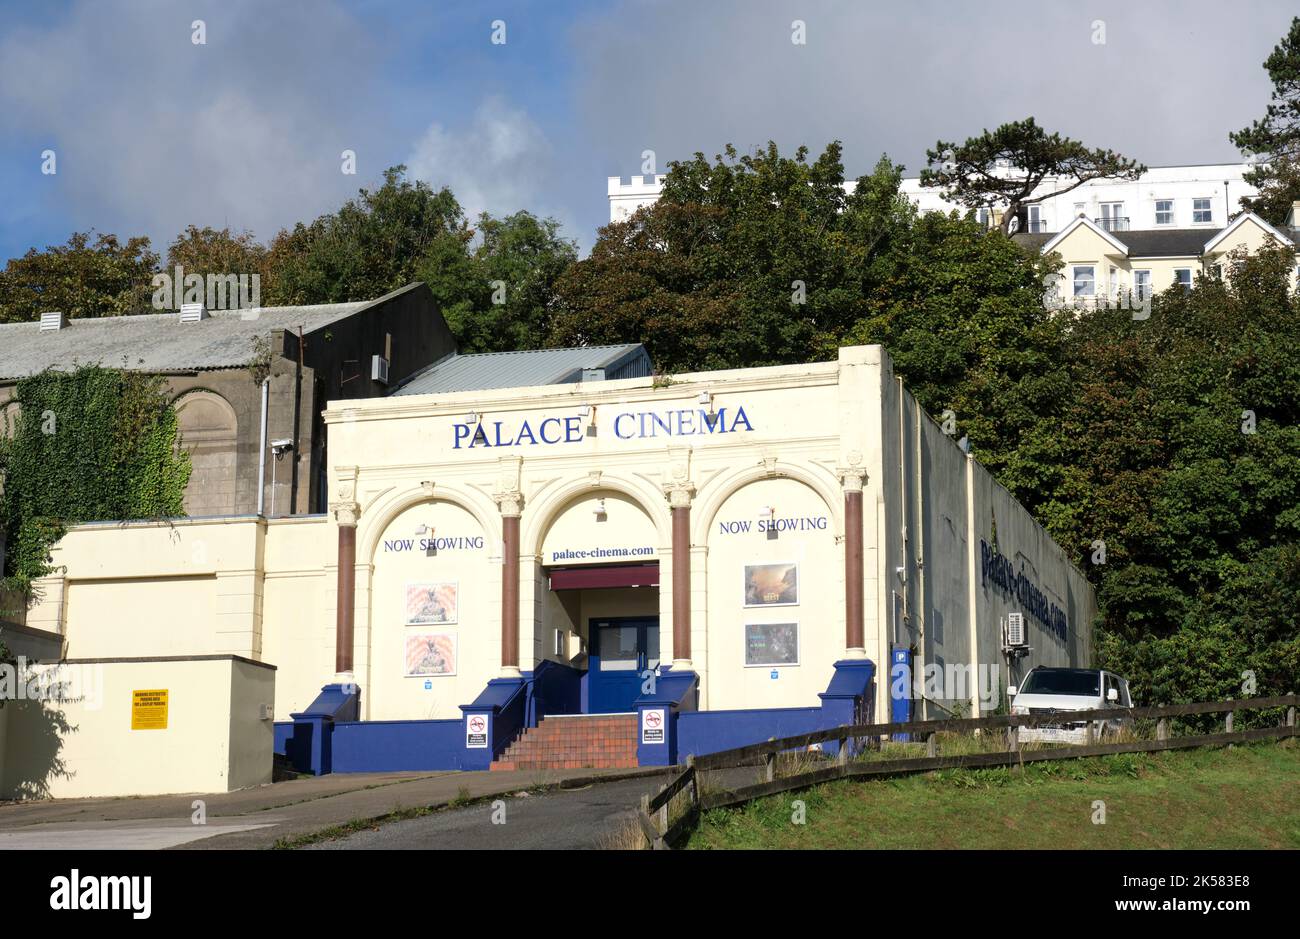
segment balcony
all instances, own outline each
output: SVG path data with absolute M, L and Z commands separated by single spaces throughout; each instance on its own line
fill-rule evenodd
M 1104 216 L 1095 220 L 1096 224 L 1104 230 L 1108 232 L 1129 231 L 1129 218 L 1125 216 Z
M 1047 233 L 1051 230 L 1045 220 L 1038 220 L 1030 219 L 1027 223 L 1027 231 L 1030 233 Z

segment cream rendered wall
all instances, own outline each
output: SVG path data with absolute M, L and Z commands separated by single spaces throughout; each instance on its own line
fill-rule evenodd
M 326 412 L 331 452 L 330 494 L 351 493 L 359 507 L 356 661 L 365 717 L 423 717 L 469 701 L 500 671 L 500 495 L 508 492 L 521 504 L 520 623 L 521 669 L 550 654 L 553 623 L 584 626 L 590 610 L 585 600 L 576 607 L 546 590 L 543 571 L 560 541 L 583 546 L 610 542 L 613 533 L 656 548 L 661 586 L 657 598 L 629 597 L 631 612 L 659 608 L 663 660 L 672 661 L 671 520 L 666 490 L 678 484 L 691 490 L 692 650 L 698 669 L 709 659 L 713 616 L 734 617 L 734 593 L 717 608 L 708 586 L 712 561 L 708 533 L 731 494 L 763 478 L 796 478 L 835 505 L 831 524 L 838 537 L 843 503 L 835 473 L 839 415 L 836 362 L 809 365 L 470 393 L 334 402 Z M 434 497 L 455 501 L 480 520 L 487 535 L 486 558 L 471 581 L 487 626 L 471 630 L 459 624 L 462 660 L 473 649 L 473 685 L 431 708 L 421 694 L 392 691 L 391 590 L 407 575 L 393 566 L 411 563 L 379 550 L 396 517 Z M 618 437 L 614 430 L 617 414 L 682 410 L 697 415 L 703 391 L 730 427 L 742 406 L 751 429 L 666 435 L 650 424 L 654 436 Z M 493 433 L 499 421 L 506 441 L 525 419 L 536 429 L 544 419 L 582 419 L 573 441 L 553 445 L 455 446 L 455 429 L 473 410 Z M 772 705 L 807 702 L 800 690 L 776 681 Z M 596 520 L 590 502 L 600 495 L 626 524 Z M 594 406 L 596 432 L 590 435 L 581 408 Z M 815 680 L 821 691 L 830 677 L 829 669 Z M 626 419 L 618 426 L 627 434 L 636 424 Z M 402 531 L 413 527 L 413 517 L 399 521 Z
M 737 490 L 720 506 L 708 533 L 707 588 L 709 603 L 707 654 L 694 656 L 701 675 L 701 706 L 710 709 L 735 709 L 780 706 L 816 706 L 833 672 L 832 664 L 845 656 L 843 558 L 830 508 L 820 495 L 798 480 L 761 478 Z M 797 604 L 745 608 L 745 566 L 785 563 L 798 565 Z M 746 624 L 798 623 L 799 664 L 746 666 Z M 790 527 L 773 536 L 758 529 L 772 524 L 760 514 L 766 506 L 775 510 L 774 519 Z
M 264 569 L 261 660 L 277 667 L 275 686 L 275 720 L 288 720 L 291 714 L 307 708 L 333 674 L 335 652 L 332 629 L 336 614 L 336 531 L 324 516 L 276 518 L 267 522 Z
M 252 518 L 239 518 L 137 523 L 102 523 L 75 527 L 52 549 L 53 562 L 62 570 L 38 583 L 40 599 L 31 612 L 50 629 L 66 635 L 68 658 L 229 653 L 255 658 L 261 655 L 262 557 L 264 527 Z
M 163 661 L 128 661 L 74 662 L 66 666 L 98 670 L 99 675 L 89 683 L 103 694 L 63 703 L 35 701 L 9 702 L 4 710 L 12 710 L 3 792 L 5 798 L 67 798 L 217 792 L 271 782 L 273 738 L 272 721 L 259 719 L 261 705 L 270 705 L 274 686 L 274 670 L 225 657 Z M 131 730 L 132 691 L 166 689 L 169 693 L 167 729 Z M 53 666 L 37 666 L 39 672 Z
M 364 674 L 362 697 L 368 719 L 436 719 L 460 717 L 459 705 L 471 702 L 500 668 L 500 561 L 494 550 L 495 542 L 473 515 L 460 505 L 436 498 L 404 509 L 383 528 L 373 560 L 369 658 L 364 668 L 358 660 L 358 674 Z M 419 635 L 449 635 L 456 645 L 455 675 L 405 677 L 407 641 Z M 420 584 L 454 585 L 457 596 L 454 622 L 408 625 L 406 595 L 408 587 Z M 435 550 L 420 550 L 420 540 L 433 539 Z M 431 528 L 433 533 L 416 534 L 421 525 Z

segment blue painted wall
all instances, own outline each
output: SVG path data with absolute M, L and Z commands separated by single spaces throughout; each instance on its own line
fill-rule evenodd
M 372 721 L 348 721 L 334 723 L 332 746 L 333 771 L 337 773 L 448 770 L 461 769 L 464 750 L 463 720 L 458 719 L 442 720 Z
M 772 737 L 778 738 L 803 734 L 838 725 L 821 707 L 752 710 L 688 711 L 677 715 L 677 759 L 683 762 L 688 755 L 702 755 L 762 742 Z

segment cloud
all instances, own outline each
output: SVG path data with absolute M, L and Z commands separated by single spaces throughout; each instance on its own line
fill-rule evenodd
M 1247 15 L 1225 16 L 1222 5 L 1204 0 L 1162 0 L 1139 4 L 1097 0 L 1085 6 L 1014 0 L 976 4 L 919 0 L 902 4 L 773 0 L 722 0 L 704 6 L 692 0 L 667 0 L 650 8 L 630 2 L 585 19 L 573 31 L 580 104 L 590 138 L 614 173 L 638 173 L 642 149 L 655 149 L 660 167 L 700 150 L 710 157 L 731 141 L 744 151 L 774 139 L 787 151 L 805 143 L 816 153 L 831 139 L 843 140 L 848 173 L 866 173 L 883 150 L 915 175 L 923 166 L 925 150 L 940 139 L 960 140 L 1003 122 L 1032 115 L 1048 128 L 1153 164 L 1212 162 L 1238 157 L 1226 136 L 1263 112 L 1270 89 L 1261 63 L 1289 26 L 1293 5 L 1276 0 L 1252 4 Z M 792 44 L 792 20 L 806 24 L 806 45 Z M 1106 21 L 1105 44 L 1094 43 L 1096 19 Z
M 265 240 L 282 226 L 332 208 L 384 168 L 373 144 L 384 128 L 377 109 L 363 106 L 379 54 L 350 16 L 330 0 L 299 0 L 168 3 L 161 0 L 136 0 L 119 4 L 81 2 L 50 24 L 9 33 L 0 43 L 0 130 L 51 140 L 59 159 L 53 210 L 65 216 L 69 226 L 151 236 L 160 250 L 187 224 L 248 228 Z M 349 147 L 358 153 L 358 176 L 342 175 L 340 153 Z M 191 23 L 200 18 L 206 23 L 206 45 L 193 44 Z
M 483 211 L 502 216 L 525 208 L 537 215 L 558 217 L 563 223 L 571 220 L 570 212 L 555 204 L 556 155 L 541 127 L 524 110 L 512 106 L 498 95 L 484 98 L 465 125 L 453 130 L 436 121 L 429 126 L 414 145 L 406 162 L 411 175 L 436 187 L 449 186 L 471 220 Z M 599 188 L 601 180 L 592 180 L 592 185 Z

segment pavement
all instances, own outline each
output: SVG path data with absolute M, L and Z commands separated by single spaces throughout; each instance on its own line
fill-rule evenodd
M 619 837 L 635 824 L 635 810 L 642 794 L 654 794 L 671 776 L 663 775 L 589 784 L 581 788 L 504 796 L 500 799 L 392 823 L 311 845 L 308 850 L 406 849 L 410 850 L 505 849 L 603 849 L 632 846 Z
M 228 793 L 118 798 L 52 800 L 0 804 L 0 849 L 267 849 L 284 839 L 297 839 L 349 823 L 380 818 L 396 811 L 447 806 L 454 801 L 506 796 L 508 821 L 483 832 L 481 823 L 466 820 L 492 811 L 490 804 L 446 811 L 412 820 L 431 823 L 427 828 L 403 827 L 390 845 L 367 838 L 409 822 L 391 822 L 374 831 L 357 832 L 355 847 L 565 847 L 556 840 L 571 841 L 575 847 L 592 846 L 619 811 L 632 811 L 643 791 L 654 792 L 671 777 L 662 767 L 631 769 L 587 769 L 420 773 L 340 774 L 296 779 Z M 514 795 L 547 786 L 590 789 L 576 801 L 562 798 L 576 793 Z M 584 821 L 589 811 L 595 821 L 566 837 L 555 820 L 566 815 L 572 828 L 576 812 Z M 520 843 L 504 845 L 505 829 Z M 427 832 L 422 841 L 416 842 L 415 830 Z M 446 814 L 445 828 L 433 823 Z

